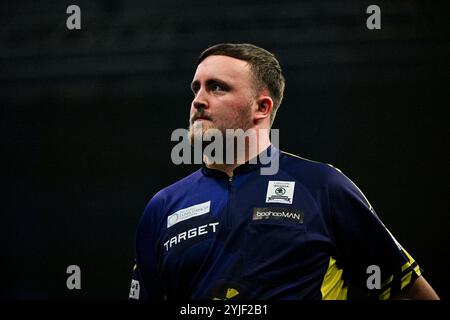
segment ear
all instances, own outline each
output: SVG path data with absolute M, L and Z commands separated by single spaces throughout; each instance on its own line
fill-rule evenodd
M 259 121 L 266 118 L 270 118 L 271 113 L 273 108 L 273 101 L 270 96 L 261 96 L 261 97 L 257 99 L 257 105 L 258 107 L 255 113 L 255 121 Z

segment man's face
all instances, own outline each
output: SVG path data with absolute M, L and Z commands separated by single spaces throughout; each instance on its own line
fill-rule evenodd
M 208 129 L 219 129 L 224 135 L 226 129 L 241 129 L 246 130 L 253 127 L 252 111 L 256 106 L 256 99 L 250 67 L 246 61 L 241 60 L 226 56 L 217 56 L 213 55 L 206 58 L 198 66 L 191 85 L 191 88 L 195 96 L 192 102 L 190 112 L 190 121 L 189 132 L 191 141 L 193 141 L 194 133 L 201 126 L 202 130 L 202 134 Z

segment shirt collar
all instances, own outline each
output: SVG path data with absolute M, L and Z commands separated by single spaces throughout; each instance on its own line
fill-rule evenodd
M 278 156 L 279 150 L 272 144 L 270 144 L 269 147 L 264 150 L 260 153 L 254 158 L 240 165 L 233 170 L 233 176 L 245 173 L 256 170 L 262 167 L 270 166 L 271 160 L 272 162 L 273 157 Z M 224 172 L 216 169 L 208 168 L 203 161 L 201 170 L 204 175 L 215 178 L 223 178 L 229 176 Z M 269 157 L 271 158 L 269 163 L 263 163 L 261 160 L 261 155 L 264 155 L 265 161 Z M 256 157 L 256 162 L 254 161 Z

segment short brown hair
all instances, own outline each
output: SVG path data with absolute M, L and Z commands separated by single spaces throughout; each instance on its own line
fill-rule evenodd
M 274 103 L 271 115 L 270 114 L 271 126 L 275 118 L 276 113 L 282 101 L 284 92 L 285 82 L 281 67 L 275 55 L 264 49 L 251 44 L 243 43 L 236 44 L 230 43 L 221 43 L 210 47 L 203 51 L 199 57 L 198 64 L 200 63 L 209 56 L 216 55 L 220 55 L 232 57 L 241 60 L 246 61 L 249 65 L 254 77 L 257 91 L 267 88 Z

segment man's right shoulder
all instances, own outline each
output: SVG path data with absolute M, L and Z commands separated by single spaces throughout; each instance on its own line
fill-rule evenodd
M 175 198 L 180 198 L 192 191 L 193 186 L 199 183 L 199 182 L 203 177 L 203 175 L 200 168 L 189 175 L 185 177 L 180 179 L 157 192 L 149 201 L 146 207 L 146 211 L 151 207 L 157 206 L 160 208 L 164 207 L 168 203 L 173 202 Z
M 180 192 L 185 192 L 192 188 L 192 185 L 198 183 L 199 180 L 203 178 L 203 175 L 200 168 L 192 173 L 187 176 L 186 176 L 167 186 L 160 190 L 155 196 L 158 195 L 162 196 L 167 195 L 180 194 Z

